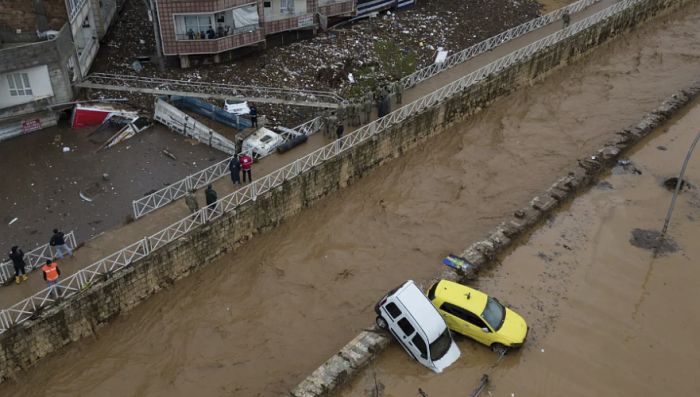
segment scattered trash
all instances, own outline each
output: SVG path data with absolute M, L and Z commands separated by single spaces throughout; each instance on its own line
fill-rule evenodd
M 544 353 L 545 349 L 543 348 L 542 347 L 541 352 Z
M 18 220 L 18 217 L 16 217 L 12 219 L 8 224 L 8 225 L 12 225 L 14 223 Z
M 137 73 L 142 71 L 143 70 L 143 66 L 139 61 L 135 61 L 131 64 L 131 68 Z
M 434 62 L 436 64 L 444 63 L 447 57 L 448 53 L 449 52 L 445 50 L 444 51 L 442 47 L 438 47 L 436 56 Z
M 102 179 L 105 181 L 109 181 L 110 179 L 110 175 L 107 173 L 103 173 L 102 175 Z
M 163 148 L 162 153 L 168 157 L 169 157 L 174 160 L 177 160 L 176 156 L 167 150 Z
M 355 82 L 355 80 L 352 73 L 349 73 L 348 76 L 348 80 L 350 84 L 354 84 Z
M 474 265 L 464 258 L 451 254 L 443 259 L 443 264 L 454 269 L 466 272 L 474 267 Z
M 617 165 L 612 169 L 612 173 L 616 175 L 625 174 L 641 175 L 642 173 L 634 164 L 631 160 L 627 159 L 618 160 Z
M 71 151 L 70 147 L 64 146 L 62 149 L 63 153 L 66 153 Z
M 668 190 L 671 191 L 675 191 L 676 188 L 679 180 L 677 177 L 670 177 L 672 178 L 668 178 L 663 182 L 663 186 Z M 691 189 L 695 187 L 689 183 L 685 180 L 681 180 L 680 185 L 680 190 L 683 190 L 684 188 Z
M 79 192 L 79 195 L 81 199 L 88 202 L 92 202 L 93 200 L 85 195 L 81 192 L 83 191 Z
M 656 147 L 658 150 L 665 151 L 667 150 L 667 147 L 662 145 L 660 145 Z

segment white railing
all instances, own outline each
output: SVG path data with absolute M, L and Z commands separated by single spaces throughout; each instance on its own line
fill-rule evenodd
M 25 272 L 28 273 L 42 266 L 47 259 L 52 260 L 55 256 L 55 250 L 47 243 L 32 250 L 25 253 Z M 14 277 L 14 266 L 12 261 L 8 261 L 0 263 L 0 284 L 4 283 Z M 72 251 L 77 246 L 73 230 L 64 236 L 66 244 Z
M 558 20 L 566 12 L 573 14 L 603 0 L 580 0 L 576 2 L 524 23 L 487 39 L 450 56 L 446 58 L 444 62 L 427 66 L 401 79 L 399 82 L 405 89 L 411 88 L 419 83 L 481 54 L 489 51 L 503 44 Z
M 0 333 L 34 316 L 43 306 L 60 298 L 66 298 L 76 294 L 90 286 L 92 282 L 109 277 L 113 272 L 128 266 L 210 220 L 220 218 L 224 213 L 233 211 L 240 205 L 250 201 L 289 180 L 306 172 L 341 153 L 346 151 L 399 123 L 428 109 L 494 74 L 516 63 L 530 58 L 539 51 L 563 40 L 621 11 L 645 0 L 624 0 L 583 20 L 496 60 L 472 73 L 396 110 L 388 115 L 362 127 L 348 135 L 311 153 L 220 199 L 214 209 L 204 208 L 152 235 L 136 242 L 60 281 L 55 287 L 55 296 L 49 287 L 0 312 Z
M 232 158 L 230 157 L 188 176 L 153 193 L 136 200 L 132 200 L 132 206 L 134 218 L 137 219 L 155 210 L 183 197 L 189 191 L 193 189 L 199 189 L 217 180 L 230 174 L 228 165 Z M 317 117 L 294 128 L 296 132 L 309 136 L 320 130 L 323 126 L 323 117 Z

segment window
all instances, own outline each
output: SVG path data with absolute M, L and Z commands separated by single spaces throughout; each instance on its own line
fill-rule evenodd
M 435 361 L 441 359 L 449 350 L 453 342 L 450 334 L 449 329 L 445 328 L 442 334 L 434 341 L 430 345 L 430 351 L 431 359 Z
M 394 304 L 393 302 L 386 305 L 386 309 L 392 317 L 392 318 L 396 318 L 400 316 L 402 314 L 400 310 L 395 303 Z
M 476 315 L 462 308 L 452 304 L 446 302 L 441 305 L 440 309 L 461 319 L 471 324 L 480 328 L 486 328 L 486 324 Z
M 7 77 L 11 97 L 12 96 L 32 96 L 33 94 L 29 81 L 28 74 L 26 73 L 9 73 Z
M 294 1 L 296 0 L 280 0 L 280 12 L 283 13 L 290 13 L 290 14 L 294 13 L 295 8 Z
M 489 297 L 487 301 L 487 304 L 482 315 L 482 316 L 491 326 L 494 330 L 499 330 L 501 327 L 505 319 L 505 309 L 501 303 L 497 299 Z
M 401 329 L 405 334 L 406 335 L 411 335 L 415 330 L 408 320 L 405 317 L 398 321 L 398 324 Z
M 423 358 L 427 358 L 427 347 L 424 340 L 422 338 L 419 334 L 416 334 L 412 339 L 412 341 L 414 345 L 420 351 L 422 359 Z

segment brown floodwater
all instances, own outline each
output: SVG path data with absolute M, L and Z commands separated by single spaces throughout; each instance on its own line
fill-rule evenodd
M 407 278 L 425 281 L 443 269 L 439 260 L 449 252 L 457 252 L 484 235 L 508 213 L 520 207 L 562 175 L 571 163 L 595 150 L 616 131 L 639 119 L 643 112 L 657 106 L 661 99 L 696 79 L 700 54 L 700 31 L 695 27 L 700 7 L 696 5 L 642 27 L 575 64 L 557 72 L 544 81 L 495 102 L 492 107 L 370 174 L 354 185 L 332 195 L 271 231 L 254 238 L 247 245 L 176 283 L 100 330 L 95 337 L 71 345 L 0 387 L 1 395 L 30 396 L 142 396 L 163 395 L 174 396 L 207 395 L 273 396 L 290 389 L 374 320 L 372 306 L 381 294 Z M 417 376 L 428 376 L 402 357 L 397 366 Z M 465 357 L 479 356 L 466 349 Z
M 463 354 L 460 360 L 441 375 L 435 375 L 411 361 L 399 346 L 394 344 L 354 382 L 337 395 L 344 397 L 375 395 L 388 396 L 416 396 L 419 388 L 429 396 L 448 396 L 459 390 L 466 396 L 477 386 L 483 373 L 490 374 L 491 384 L 482 392 L 482 396 L 643 396 L 697 395 L 700 388 L 700 353 L 695 342 L 700 320 L 700 308 L 697 304 L 697 287 L 700 283 L 700 248 L 698 244 L 700 215 L 700 154 L 693 157 L 686 172 L 686 179 L 696 187 L 682 192 L 675 207 L 668 235 L 679 249 L 654 258 L 651 251 L 633 246 L 630 241 L 634 229 L 660 231 L 672 194 L 661 185 L 665 179 L 678 173 L 683 158 L 700 125 L 700 100 L 691 110 L 665 126 L 630 156 L 641 175 L 618 169 L 533 234 L 526 243 L 504 258 L 501 264 L 481 276 L 475 285 L 523 314 L 531 328 L 525 347 L 508 355 L 493 369 L 497 357 L 489 349 L 463 337 L 456 337 Z

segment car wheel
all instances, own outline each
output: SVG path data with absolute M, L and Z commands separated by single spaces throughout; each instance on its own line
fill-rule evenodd
M 388 324 L 386 320 L 382 317 L 381 316 L 377 316 L 376 319 L 376 324 L 379 328 L 383 330 L 387 330 L 388 328 Z
M 499 343 L 495 343 L 490 346 L 490 347 L 492 351 L 500 355 L 504 355 L 508 352 L 508 348 L 505 346 Z

